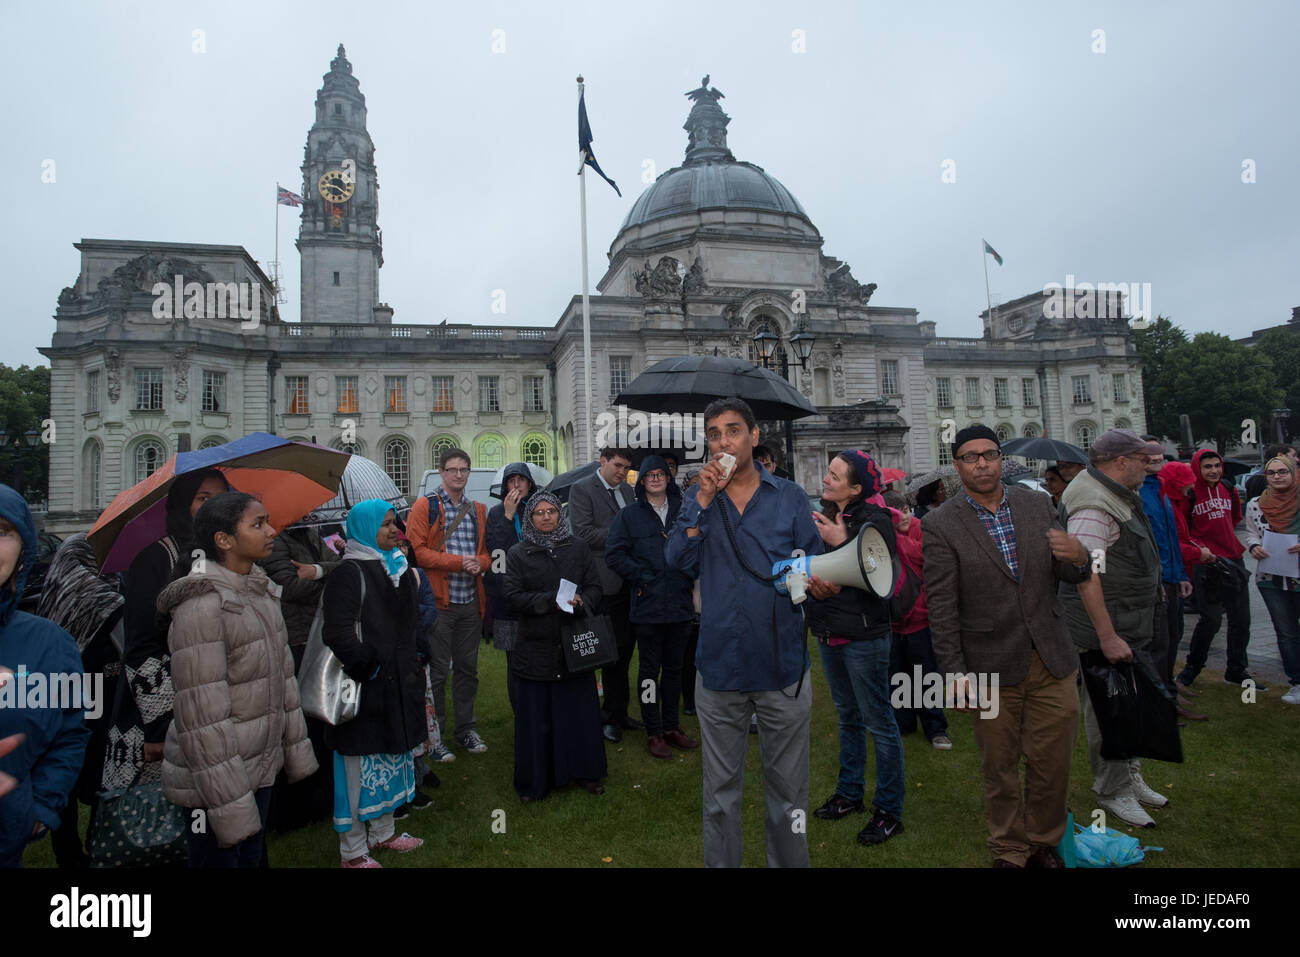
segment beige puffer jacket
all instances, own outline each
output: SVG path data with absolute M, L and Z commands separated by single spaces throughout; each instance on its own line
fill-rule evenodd
M 299 704 L 299 692 L 278 597 L 280 591 L 257 564 L 245 577 L 209 559 L 203 574 L 192 574 L 165 587 L 156 601 L 159 612 L 172 615 L 168 640 L 175 697 L 174 714 L 164 745 L 163 789 L 166 799 L 181 807 L 206 809 L 206 825 L 222 846 L 231 846 L 255 834 L 262 827 L 253 792 L 273 784 L 279 769 L 286 767 L 290 782 L 303 779 L 318 769 Z

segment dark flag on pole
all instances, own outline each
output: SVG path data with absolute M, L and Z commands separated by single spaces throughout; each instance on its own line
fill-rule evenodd
M 604 174 L 594 156 L 591 146 L 593 138 L 585 106 L 585 90 L 580 96 L 578 116 L 578 126 L 579 146 L 584 164 L 591 167 L 597 174 L 614 188 L 617 194 L 621 197 L 621 192 L 614 181 Z

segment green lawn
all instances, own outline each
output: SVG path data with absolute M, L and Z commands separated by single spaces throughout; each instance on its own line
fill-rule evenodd
M 643 732 L 627 732 L 621 745 L 608 745 L 609 769 L 605 795 L 591 796 L 577 787 L 555 792 L 544 801 L 522 806 L 512 789 L 513 722 L 505 691 L 505 655 L 485 645 L 481 649 L 478 727 L 490 750 L 478 757 L 458 750 L 456 762 L 438 766 L 443 786 L 429 792 L 435 804 L 399 823 L 399 827 L 425 839 L 425 847 L 409 855 L 382 855 L 386 866 L 696 867 L 701 863 L 701 758 L 698 749 L 661 762 L 645 753 Z M 1153 812 L 1158 828 L 1137 833 L 1144 845 L 1164 846 L 1165 851 L 1148 856 L 1149 867 L 1293 867 L 1300 863 L 1300 826 L 1296 820 L 1296 796 L 1300 789 L 1300 709 L 1283 704 L 1277 687 L 1253 704 L 1242 704 L 1241 693 L 1207 670 L 1198 683 L 1197 707 L 1212 719 L 1183 729 L 1184 765 L 1144 762 L 1147 783 L 1171 799 L 1170 807 Z M 813 663 L 812 777 L 807 825 L 813 866 L 987 867 L 981 781 L 970 716 L 949 713 L 953 751 L 936 752 L 919 733 L 905 738 L 907 795 L 904 811 L 905 833 L 875 849 L 858 846 L 854 839 L 866 816 L 830 823 L 813 818 L 810 811 L 832 794 L 838 773 L 837 719 L 818 660 Z M 338 840 L 328 822 L 270 838 L 272 866 L 338 866 Z M 763 793 L 756 735 L 751 737 L 745 789 L 745 865 L 764 865 Z M 1071 785 L 1071 808 L 1079 822 L 1088 824 L 1094 805 L 1084 737 L 1080 729 Z M 48 839 L 28 850 L 26 866 L 53 866 Z M 698 738 L 696 719 L 684 717 L 683 730 Z M 505 834 L 493 831 L 498 811 L 504 811 Z M 868 793 L 875 773 L 869 748 Z

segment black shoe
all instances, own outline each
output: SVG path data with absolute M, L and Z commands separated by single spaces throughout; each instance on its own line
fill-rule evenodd
M 622 739 L 622 733 L 617 725 L 610 723 L 602 726 L 602 735 L 604 739 L 612 743 L 619 743 Z
M 865 811 L 863 800 L 852 801 L 839 794 L 835 793 L 825 804 L 813 812 L 815 817 L 825 820 L 837 820 L 854 813 L 861 813 Z
M 870 822 L 857 834 L 857 842 L 867 846 L 877 845 L 883 843 L 890 838 L 903 832 L 904 828 L 901 821 L 876 809 Z
M 405 803 L 392 812 L 394 821 L 399 821 L 409 817 L 411 810 L 411 804 Z
M 413 811 L 418 811 L 430 807 L 433 803 L 431 799 L 417 789 L 412 799 L 409 803 L 408 808 Z
M 688 716 L 696 716 L 697 714 L 695 707 L 692 705 L 690 706 L 683 706 L 681 713 Z
M 421 780 L 421 786 L 430 788 L 432 789 L 440 786 L 440 780 L 434 772 L 428 771 Z
M 1264 685 L 1254 676 L 1249 672 L 1243 672 L 1239 677 L 1231 678 L 1225 675 L 1224 679 L 1225 683 L 1232 685 L 1240 686 L 1247 680 L 1254 682 L 1254 690 L 1258 693 L 1265 693 L 1269 691 L 1268 687 Z
M 629 716 L 624 716 L 617 719 L 617 723 L 623 730 L 645 730 L 645 724 L 641 721 Z

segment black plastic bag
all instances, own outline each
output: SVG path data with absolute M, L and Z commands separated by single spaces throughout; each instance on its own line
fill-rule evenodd
M 1111 664 L 1100 650 L 1080 653 L 1082 677 L 1102 734 L 1101 756 L 1109 760 L 1144 758 L 1180 763 L 1183 759 L 1177 724 L 1177 706 L 1175 697 L 1163 684 L 1145 650 L 1134 651 L 1134 661 Z

